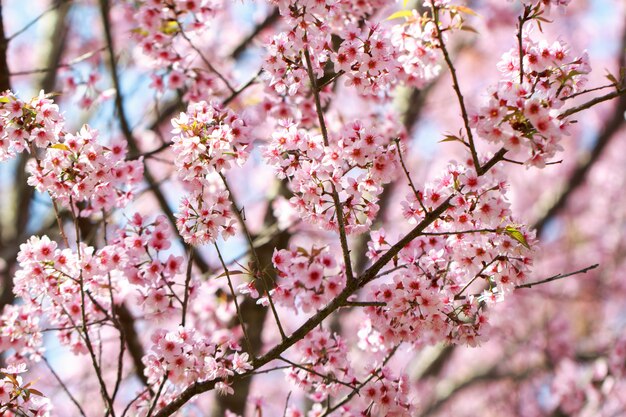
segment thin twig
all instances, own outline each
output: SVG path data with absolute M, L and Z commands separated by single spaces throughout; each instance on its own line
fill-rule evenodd
M 41 13 L 23 27 L 11 35 L 5 40 L 10 41 L 12 40 L 26 31 L 35 24 L 46 15 L 51 12 L 57 9 L 62 5 L 67 2 L 72 0 L 58 0 L 55 4 Z
M 282 417 L 286 417 L 287 409 L 288 411 L 289 402 L 292 392 L 293 391 L 289 391 L 289 392 L 287 395 L 285 402 L 285 404 L 283 412 Z
M 281 356 L 278 359 L 285 362 L 298 369 L 300 369 L 325 379 L 345 386 L 351 389 L 355 388 L 353 384 L 336 379 L 332 376 L 323 374 L 316 371 L 310 367 L 304 366 L 296 363 L 285 358 Z
M 520 85 L 524 84 L 524 72 L 523 61 L 524 57 L 523 38 L 523 26 L 529 19 L 532 6 L 526 5 L 522 16 L 518 16 L 518 28 L 517 35 L 519 54 L 519 63 L 520 71 L 519 69 L 520 77 Z
M 366 301 L 346 301 L 343 306 L 350 307 L 384 307 L 388 304 L 384 302 Z
M 362 388 L 373 379 L 378 376 L 379 371 L 375 371 L 369 376 L 352 391 L 336 404 L 332 407 L 327 408 L 324 412 L 320 417 L 325 417 L 327 416 L 351 400 L 355 395 L 359 393 Z M 400 345 L 396 345 L 390 352 L 384 360 L 382 364 L 378 369 L 381 369 L 386 365 L 396 352 L 399 346 Z
M 94 351 L 93 346 L 87 325 L 86 299 L 85 298 L 86 294 L 84 278 L 82 269 L 81 268 L 78 279 L 81 303 L 80 302 L 81 314 L 81 320 L 83 337 L 97 378 L 100 385 L 101 394 L 107 407 L 105 416 L 111 415 L 115 417 L 115 412 L 112 400 L 108 393 L 105 381 L 102 375 L 102 371 Z M 71 215 L 74 221 L 75 234 L 77 255 L 79 263 L 82 262 L 81 240 L 77 214 L 75 213 L 74 202 L 70 196 L 69 206 Z
M 124 328 L 119 320 L 117 319 L 118 311 L 113 292 L 113 285 L 110 271 L 107 275 L 108 285 L 109 300 L 111 304 L 111 315 L 114 325 L 118 331 L 120 336 L 119 345 L 119 351 L 117 365 L 117 372 L 116 379 L 113 391 L 111 395 L 111 401 L 114 402 L 122 382 L 124 360 L 124 356 L 126 345 L 126 337 Z M 108 245 L 107 232 L 107 222 L 106 211 L 102 208 L 102 214 L 103 238 L 105 246 Z
M 534 286 L 543 284 L 562 279 L 571 276 L 579 274 L 585 273 L 598 267 L 600 264 L 594 264 L 587 267 L 570 273 L 558 274 L 548 278 L 538 281 L 520 285 L 516 286 L 515 289 L 531 288 Z
M 243 317 L 237 297 L 232 282 L 229 270 L 222 256 L 217 243 L 214 243 L 215 248 L 227 279 L 228 285 L 235 305 L 238 318 L 242 329 L 249 354 L 251 358 L 254 358 L 254 352 L 250 340 L 248 336 Z
M 222 101 L 222 106 L 227 106 L 242 93 L 256 82 L 263 71 L 263 68 L 258 70 L 257 74 L 253 77 L 231 94 Z M 145 152 L 140 154 L 132 155 L 126 158 L 129 160 L 135 160 L 140 158 L 140 157 L 156 159 L 155 155 L 171 147 L 171 142 L 164 142 L 163 144 L 156 148 L 151 151 Z
M 234 94 L 236 91 L 229 82 L 210 62 L 204 55 L 200 49 L 196 47 L 190 39 L 186 34 L 182 28 L 182 24 L 177 21 L 181 36 L 187 41 L 193 50 L 197 52 L 201 59 L 209 69 L 211 71 L 223 82 L 230 92 Z
M 565 101 L 574 98 L 578 96 L 608 88 L 616 87 L 616 83 L 612 83 L 610 84 L 609 84 L 593 88 L 586 89 L 569 95 L 561 98 L 562 101 Z
M 229 196 L 233 210 L 242 228 L 254 261 L 256 271 L 260 276 L 260 280 L 265 289 L 272 313 L 275 319 L 279 331 L 283 340 L 287 338 L 281 323 L 277 310 L 271 297 L 270 290 L 267 285 L 263 276 L 262 266 L 258 255 L 256 251 L 252 237 L 250 232 L 235 199 L 234 195 L 228 184 L 226 177 L 220 172 L 220 176 Z
M 337 190 L 331 181 L 332 190 L 332 194 L 339 231 L 340 240 L 347 278 L 350 281 L 354 279 L 349 248 L 348 246 L 343 213 L 343 208 Z M 321 104 L 320 91 L 317 85 L 317 80 L 314 74 L 308 46 L 304 47 L 304 54 L 307 66 L 307 71 L 311 85 L 315 102 L 319 122 L 325 147 L 329 146 L 328 132 L 324 118 L 324 112 Z
M 182 303 L 181 324 L 182 327 L 185 327 L 186 321 L 186 316 L 188 307 L 189 295 L 189 288 L 192 276 L 192 272 L 193 260 L 194 251 L 189 246 L 187 251 L 188 255 L 188 260 L 186 274 L 184 289 L 183 299 Z
M 573 108 L 567 110 L 560 114 L 557 118 L 561 120 L 572 115 L 584 110 L 586 110 L 598 104 L 626 94 L 626 88 L 622 89 L 618 89 L 611 93 L 593 99 L 583 104 Z
M 20 71 L 10 73 L 11 76 L 22 76 L 35 74 L 42 73 L 46 73 L 57 70 L 63 68 L 70 68 L 78 63 L 79 63 L 90 58 L 97 53 L 101 52 L 107 48 L 105 47 L 101 47 L 97 49 L 84 54 L 66 63 L 59 63 L 55 65 L 42 68 L 38 68 L 30 70 Z
M 148 392 L 148 388 L 145 388 L 136 395 L 126 406 L 122 413 L 121 417 L 125 417 L 128 412 L 131 408 L 133 403 L 134 403 L 143 395 L 147 392 Z
M 464 99 L 460 87 L 455 67 L 450 57 L 443 38 L 443 33 L 440 27 L 439 14 L 439 8 L 432 3 L 431 4 L 431 8 L 438 40 L 446 63 L 450 71 L 453 83 L 453 88 L 456 94 L 468 139 L 470 150 L 473 162 L 478 175 L 480 176 L 482 172 L 481 165 L 480 165 L 472 132 L 469 121 L 469 118 Z
M 53 369 L 48 360 L 45 356 L 42 356 L 42 360 L 48 369 L 62 388 L 63 390 L 72 402 L 78 409 L 80 413 L 83 417 L 86 417 L 86 415 L 80 404 L 72 394 L 66 385 L 54 369 Z
M 409 172 L 405 164 L 401 149 L 401 144 L 399 139 L 395 140 L 397 146 L 399 159 L 400 159 L 401 165 L 407 179 L 410 187 L 419 203 L 424 213 L 428 212 L 427 208 L 424 205 L 421 197 L 413 182 Z
M 146 417 L 151 417 L 152 413 L 154 410 L 157 404 L 162 392 L 166 382 L 167 382 L 168 378 L 168 374 L 166 373 L 163 377 L 163 379 L 158 389 L 156 394 L 152 400 L 150 407 L 146 415 Z

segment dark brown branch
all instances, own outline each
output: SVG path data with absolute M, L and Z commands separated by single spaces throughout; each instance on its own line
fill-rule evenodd
M 626 95 L 626 88 L 620 88 L 615 91 L 599 97 L 589 100 L 589 101 L 578 106 L 567 110 L 561 113 L 558 117 L 558 119 L 563 119 L 572 115 L 588 109 L 594 106 L 603 102 L 611 100 L 618 97 Z
M 10 73 L 8 65 L 7 56 L 9 41 L 5 36 L 3 16 L 2 9 L 2 3 L 0 0 L 0 93 L 11 89 L 10 78 Z
M 341 293 L 302 325 L 288 337 L 264 355 L 253 362 L 254 370 L 280 357 L 280 355 L 304 337 L 335 311 L 344 305 L 352 294 L 374 279 L 377 273 L 411 241 L 430 225 L 450 207 L 450 197 L 442 203 L 442 204 L 432 211 L 402 239 L 394 245 L 375 263 L 358 278 L 347 282 L 346 287 Z M 209 381 L 205 381 L 194 383 L 158 412 L 154 417 L 166 417 L 172 415 L 194 396 L 213 389 L 216 383 L 222 381 L 219 379 Z M 232 376 L 231 380 L 237 380 L 246 376 L 246 374 Z
M 109 56 L 109 61 L 112 81 L 116 92 L 115 97 L 115 106 L 118 113 L 121 130 L 126 138 L 132 137 L 131 129 L 127 119 L 123 105 L 123 99 L 115 55 L 115 49 L 112 36 L 111 25 L 109 14 L 110 6 L 108 0 L 100 0 L 100 10 L 103 23 L 106 46 Z M 129 147 L 134 146 L 134 141 L 129 141 Z
M 366 301 L 347 301 L 344 305 L 344 306 L 349 307 L 383 307 L 387 305 L 388 304 L 384 302 Z
M 579 274 L 587 273 L 587 272 L 596 268 L 600 265 L 599 264 L 595 264 L 573 272 L 558 274 L 553 276 L 542 280 L 520 285 L 516 286 L 515 289 L 531 288 L 535 286 L 547 283 L 565 278 L 571 276 Z
M 188 308 L 189 296 L 189 290 L 192 276 L 193 258 L 194 252 L 190 246 L 187 246 L 187 265 L 185 279 L 183 298 L 182 304 L 181 319 L 181 326 L 185 328 L 186 321 L 186 317 Z

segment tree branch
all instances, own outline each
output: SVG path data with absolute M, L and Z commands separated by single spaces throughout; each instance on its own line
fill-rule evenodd
M 539 281 L 529 283 L 516 286 L 515 289 L 531 288 L 535 286 L 547 283 L 565 278 L 571 276 L 579 274 L 585 273 L 598 267 L 600 264 L 595 264 L 573 272 L 558 274 L 553 276 Z

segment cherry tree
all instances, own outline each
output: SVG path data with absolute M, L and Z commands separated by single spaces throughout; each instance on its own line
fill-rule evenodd
M 626 342 L 624 317 L 625 209 L 624 119 L 626 114 L 626 9 L 617 1 L 524 0 L 426 1 L 279 0 L 231 2 L 216 0 L 43 0 L 26 7 L 15 0 L 0 0 L 0 160 L 3 218 L 0 222 L 0 415 L 13 416 L 382 416 L 505 415 L 528 416 L 614 416 L 626 413 Z

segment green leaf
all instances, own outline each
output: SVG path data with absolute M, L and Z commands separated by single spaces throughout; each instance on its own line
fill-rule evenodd
M 460 29 L 464 31 L 472 32 L 477 34 L 479 33 L 476 29 L 471 26 L 467 25 L 464 24 Z
M 505 227 L 504 232 L 512 238 L 514 239 L 527 248 L 530 249 L 530 247 L 527 242 L 526 239 L 523 234 L 516 226 L 515 226 L 510 225 Z
M 439 143 L 448 142 L 462 141 L 460 138 L 454 135 L 450 134 L 444 136 L 444 139 L 440 140 Z
M 9 379 L 14 386 L 15 387 L 19 387 L 19 383 L 15 377 L 11 374 L 4 374 L 4 377 Z
M 39 396 L 44 397 L 45 397 L 43 393 L 40 392 L 40 391 L 33 388 L 29 388 L 28 390 L 30 394 Z
M 408 10 L 402 10 L 394 13 L 385 20 L 391 20 L 404 17 L 405 18 L 409 18 L 413 16 L 413 15 L 412 11 Z
M 607 74 L 605 76 L 612 84 L 616 85 L 619 83 L 616 77 L 611 73 L 607 70 Z
M 0 97 L 0 103 L 9 103 L 9 98 L 7 97 Z

